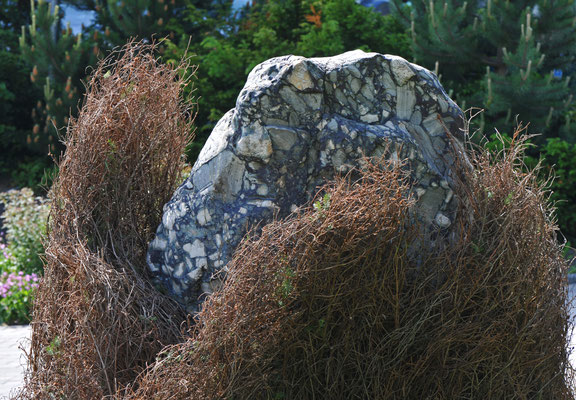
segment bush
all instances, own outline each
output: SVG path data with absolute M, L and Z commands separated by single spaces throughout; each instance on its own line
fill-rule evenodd
M 188 105 L 180 96 L 183 83 L 179 75 L 185 66 L 181 64 L 173 68 L 158 63 L 153 54 L 154 46 L 132 43 L 100 63 L 90 78 L 86 99 L 77 119 L 70 122 L 65 142 L 66 151 L 59 165 L 59 173 L 50 192 L 52 204 L 47 245 L 45 274 L 38 288 L 35 301 L 28 375 L 20 398 L 39 399 L 67 398 L 74 399 L 99 399 L 112 394 L 135 378 L 165 345 L 177 342 L 180 338 L 180 323 L 185 320 L 185 313 L 175 302 L 159 293 L 146 278 L 146 250 L 161 219 L 163 206 L 180 183 L 185 148 L 190 139 L 192 116 Z
M 25 188 L 20 190 L 13 190 L 0 194 L 0 202 L 4 202 L 5 210 L 2 216 L 3 224 L 7 234 L 3 241 L 0 237 L 0 245 L 4 247 L 4 252 L 0 253 L 0 272 L 23 272 L 27 274 L 33 273 L 41 275 L 43 270 L 43 263 L 41 256 L 44 252 L 43 243 L 46 236 L 46 227 L 49 210 L 49 203 L 47 199 L 40 197 L 35 197 L 31 189 Z
M 44 252 L 43 243 L 45 239 L 47 218 L 49 210 L 49 203 L 45 198 L 34 197 L 31 189 L 26 188 L 21 190 L 13 190 L 0 194 L 0 201 L 4 203 L 6 209 L 2 215 L 4 228 L 7 233 L 0 232 L 0 323 L 13 324 L 29 322 L 34 290 L 43 271 L 43 265 L 42 256 Z
M 576 166 L 574 162 L 576 158 L 576 144 L 571 144 L 559 138 L 546 139 L 545 145 L 535 147 L 528 139 L 524 142 L 531 147 L 530 151 L 531 155 L 525 158 L 526 165 L 522 167 L 525 171 L 536 168 L 540 180 L 549 182 L 548 188 L 550 195 L 550 200 L 555 209 L 555 217 L 561 233 L 560 241 L 572 246 L 576 244 Z M 485 139 L 483 145 L 492 152 L 499 152 L 513 144 L 513 140 L 510 135 L 497 133 L 491 135 L 489 139 Z M 566 257 L 572 259 L 574 251 L 566 248 Z
M 22 157 L 18 160 L 15 160 L 15 164 L 7 171 L 10 175 L 12 184 L 16 187 L 23 188 L 30 188 L 37 194 L 45 194 L 52 183 L 53 176 L 55 175 L 55 166 L 52 160 L 48 157 Z
M 557 208 L 557 214 L 558 223 L 564 236 L 573 244 L 576 244 L 576 144 L 571 144 L 558 138 L 548 139 L 542 150 L 541 155 L 544 172 L 552 175 L 556 178 L 551 182 L 550 187 L 551 194 L 550 198 Z
M 30 322 L 30 313 L 33 297 L 33 292 L 38 286 L 39 277 L 34 272 L 30 275 L 21 271 L 18 273 L 12 273 L 4 272 L 0 274 L 0 324 L 4 323 L 9 324 L 23 324 Z
M 522 145 L 517 138 L 514 145 L 495 156 L 489 152 L 471 153 L 472 170 L 464 170 L 458 186 L 459 212 L 454 237 L 443 247 L 426 248 L 409 217 L 413 199 L 407 195 L 409 186 L 399 165 L 384 161 L 383 168 L 370 167 L 359 181 L 339 178 L 313 206 L 288 219 L 264 226 L 260 238 L 246 239 L 233 257 L 223 289 L 208 298 L 188 341 L 166 348 L 123 398 L 172 399 L 427 399 L 485 398 L 490 399 L 573 399 L 573 372 L 568 360 L 567 340 L 569 332 L 566 277 L 567 264 L 562 257 L 545 192 L 534 172 L 520 171 Z

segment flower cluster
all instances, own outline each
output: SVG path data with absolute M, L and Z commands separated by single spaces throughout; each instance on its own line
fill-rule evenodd
M 6 241 L 4 232 L 0 232 L 0 271 L 13 270 L 16 263 L 16 261 L 11 249 L 7 243 L 6 245 Z
M 29 322 L 31 307 L 35 290 L 38 286 L 40 275 L 43 269 L 43 265 L 41 257 L 46 230 L 46 223 L 49 211 L 49 205 L 46 199 L 35 197 L 31 189 L 23 189 L 0 193 L 0 202 L 4 203 L 5 209 L 1 216 L 6 233 L 0 230 L 0 323 L 12 324 Z
M 7 245 L 4 243 L 3 242 L 2 237 L 4 236 L 2 231 L 1 233 L 0 231 L 0 250 L 5 258 L 9 258 L 10 256 L 8 252 Z
M 0 298 L 5 298 L 14 295 L 18 292 L 27 291 L 29 292 L 36 288 L 37 288 L 39 279 L 38 275 L 34 273 L 30 274 L 25 274 L 21 271 L 17 273 L 13 273 L 3 272 L 0 276 Z
M 33 301 L 34 294 L 39 282 L 39 277 L 36 273 L 28 274 L 21 271 L 17 272 L 9 272 L 5 271 L 0 274 L 0 324 L 27 324 L 30 320 L 30 313 Z
M 40 255 L 43 251 L 43 242 L 46 232 L 46 223 L 49 211 L 49 203 L 47 199 L 36 197 L 30 189 L 25 188 L 20 190 L 12 190 L 0 194 L 0 202 L 5 203 L 5 210 L 1 217 L 6 231 L 6 235 L 0 234 L 0 271 L 18 271 L 22 270 L 26 273 L 42 273 L 43 265 Z

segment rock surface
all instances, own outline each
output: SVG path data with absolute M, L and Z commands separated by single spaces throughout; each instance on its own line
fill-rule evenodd
M 417 217 L 429 231 L 449 228 L 455 216 L 451 177 L 454 160 L 451 149 L 462 140 L 463 112 L 446 94 L 434 74 L 399 57 L 363 52 L 358 50 L 333 57 L 307 59 L 295 56 L 287 56 L 271 59 L 254 68 L 237 100 L 236 106 L 219 121 L 202 150 L 189 178 L 181 185 L 165 208 L 162 222 L 148 252 L 149 269 L 191 312 L 196 311 L 204 293 L 211 293 L 220 281 L 214 274 L 225 267 L 233 252 L 251 225 L 270 221 L 274 215 L 285 216 L 313 198 L 319 185 L 359 164 L 358 160 L 363 154 L 372 157 L 381 156 L 390 143 L 388 157 L 409 159 L 408 165 L 418 200 Z

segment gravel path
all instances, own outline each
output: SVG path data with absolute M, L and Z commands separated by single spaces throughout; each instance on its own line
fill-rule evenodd
M 22 385 L 25 359 L 23 351 L 18 346 L 28 346 L 29 342 L 30 329 L 29 326 L 0 326 L 0 399 L 5 399 L 9 394 Z M 572 365 L 576 366 L 576 335 L 573 335 L 570 345 L 572 353 L 570 357 Z M 570 285 L 570 290 L 569 295 L 572 300 L 576 295 L 576 282 Z M 576 315 L 576 300 L 572 303 L 571 314 L 571 319 L 574 324 Z

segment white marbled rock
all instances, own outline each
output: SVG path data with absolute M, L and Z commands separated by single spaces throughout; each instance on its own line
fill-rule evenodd
M 203 295 L 219 285 L 213 274 L 224 268 L 247 230 L 252 224 L 270 221 L 275 213 L 284 217 L 312 198 L 317 188 L 338 173 L 344 173 L 356 165 L 361 155 L 380 156 L 390 143 L 390 157 L 407 159 L 418 200 L 417 217 L 428 230 L 448 229 L 454 218 L 453 176 L 454 160 L 452 147 L 462 141 L 463 112 L 446 94 L 434 74 L 399 57 L 363 52 L 358 50 L 327 58 L 310 58 L 287 56 L 271 59 L 255 67 L 238 97 L 236 106 L 219 121 L 202 150 L 190 176 L 165 206 L 163 219 L 148 253 L 148 264 L 156 279 L 170 290 L 175 297 L 191 311 L 197 311 Z

